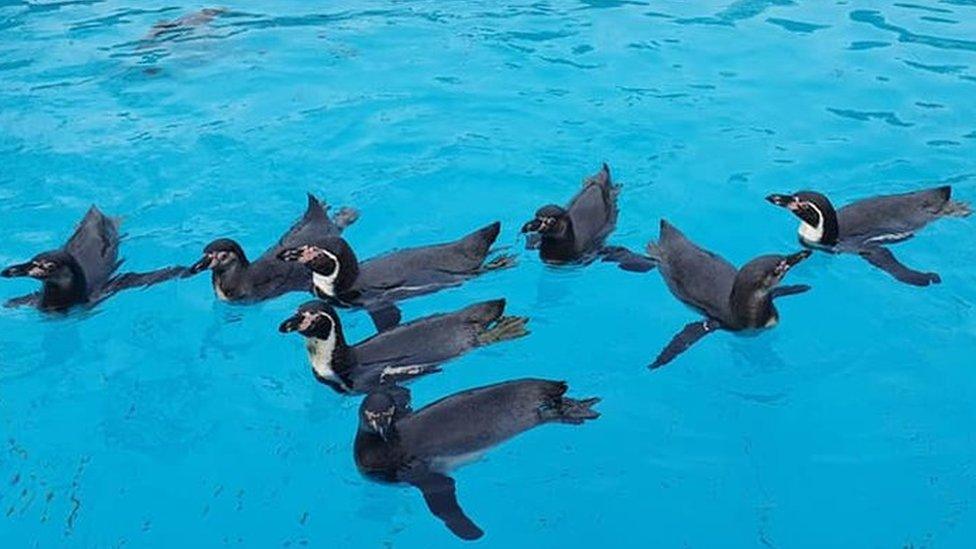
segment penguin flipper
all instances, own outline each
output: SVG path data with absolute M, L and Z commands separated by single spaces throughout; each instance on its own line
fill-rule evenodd
M 367 307 L 367 311 L 371 318 L 378 332 L 383 332 L 399 325 L 402 317 L 402 313 L 395 303 L 381 302 L 379 303 L 371 304 Z
M 689 323 L 677 334 L 673 338 L 649 367 L 651 369 L 656 369 L 670 362 L 706 335 L 722 327 L 717 321 L 710 319 Z
M 137 273 L 131 272 L 122 274 L 111 279 L 105 288 L 103 293 L 108 294 L 128 289 L 139 287 L 145 287 L 167 281 L 174 278 L 185 278 L 191 274 L 187 267 L 179 266 L 174 266 L 143 273 Z
M 401 475 L 401 479 L 420 490 L 430 511 L 444 522 L 447 527 L 458 537 L 465 540 L 476 540 L 483 536 L 484 532 L 469 518 L 465 514 L 458 504 L 454 479 L 445 475 L 431 471 L 425 466 L 419 465 L 411 467 Z
M 927 286 L 934 283 L 940 283 L 941 279 L 937 273 L 925 273 L 913 270 L 899 262 L 888 248 L 881 246 L 875 246 L 859 251 L 860 255 L 871 264 L 880 269 L 888 273 L 898 280 L 905 283 L 916 286 Z
M 617 263 L 619 268 L 626 271 L 642 273 L 653 270 L 657 265 L 656 261 L 649 257 L 638 254 L 622 246 L 604 246 L 598 253 L 602 258 L 602 262 L 613 262 Z
M 803 284 L 799 285 L 786 285 L 773 288 L 770 293 L 771 298 L 774 299 L 781 297 L 800 294 L 810 290 L 811 286 Z
M 4 308 L 16 308 L 26 306 L 38 306 L 40 303 L 41 294 L 38 292 L 30 294 L 10 299 L 4 303 Z

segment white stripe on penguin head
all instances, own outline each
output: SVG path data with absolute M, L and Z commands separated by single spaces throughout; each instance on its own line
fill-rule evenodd
M 824 226 L 825 220 L 823 212 L 813 202 L 805 201 L 800 201 L 801 205 L 810 207 L 818 214 L 818 222 L 816 227 L 809 225 L 806 221 L 801 218 L 801 223 L 798 230 L 800 237 L 805 241 L 813 243 L 820 243 L 824 235 Z
M 332 260 L 336 267 L 330 275 L 325 275 L 312 271 L 312 276 L 313 284 L 320 296 L 332 297 L 336 297 L 335 284 L 342 266 L 337 256 L 325 249 L 319 248 L 318 250 Z

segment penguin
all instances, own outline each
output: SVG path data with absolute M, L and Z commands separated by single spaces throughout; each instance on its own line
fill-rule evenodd
M 156 41 L 164 39 L 173 39 L 180 35 L 188 33 L 193 29 L 208 24 L 218 17 L 229 14 L 226 8 L 219 7 L 217 8 L 204 8 L 182 16 L 172 20 L 161 20 L 154 24 L 148 32 L 141 40 L 144 43 Z
M 799 238 L 804 247 L 836 253 L 852 253 L 857 254 L 903 283 L 918 286 L 926 286 L 942 281 L 938 274 L 921 272 L 908 268 L 897 260 L 887 246 L 913 237 L 917 231 L 940 217 L 967 217 L 972 211 L 968 204 L 951 200 L 951 186 L 941 186 L 909 193 L 877 196 L 854 202 L 837 210 L 826 196 L 818 192 L 804 191 L 793 194 L 771 194 L 765 198 L 769 203 L 788 209 L 800 219 Z
M 178 277 L 187 276 L 187 268 L 176 266 L 143 273 L 115 274 L 122 263 L 118 256 L 119 236 L 119 221 L 105 216 L 94 204 L 88 211 L 66 244 L 59 249 L 40 253 L 25 263 L 10 266 L 0 271 L 0 276 L 7 278 L 28 276 L 40 280 L 42 284 L 42 291 L 6 301 L 6 307 L 33 306 L 45 312 L 65 312 L 76 306 L 92 306 L 120 291 L 136 287 L 145 287 Z
M 705 320 L 690 323 L 674 337 L 649 367 L 653 369 L 667 364 L 704 336 L 718 329 L 739 332 L 770 328 L 778 324 L 779 314 L 773 304 L 775 298 L 807 292 L 811 287 L 804 285 L 776 287 L 789 270 L 811 254 L 809 249 L 789 255 L 764 255 L 751 260 L 738 270 L 723 258 L 696 245 L 666 220 L 661 220 L 659 241 L 648 244 L 648 255 L 655 260 L 669 290 L 680 300 L 705 316 Z
M 360 263 L 350 245 L 343 238 L 329 237 L 298 245 L 287 246 L 276 255 L 283 261 L 303 265 L 311 271 L 313 292 L 318 297 L 344 307 L 365 308 L 369 313 L 378 331 L 383 331 L 399 323 L 401 314 L 394 302 L 408 298 L 433 293 L 447 287 L 459 285 L 465 281 L 480 274 L 514 265 L 514 256 L 502 255 L 485 262 L 488 254 L 500 231 L 500 222 L 495 222 L 452 242 L 393 251 Z
M 623 270 L 645 272 L 654 268 L 654 262 L 619 246 L 607 247 L 604 242 L 615 227 L 618 215 L 617 200 L 621 186 L 612 184 L 609 166 L 604 162 L 600 171 L 584 180 L 582 189 L 576 194 L 565 208 L 554 204 L 544 206 L 536 211 L 534 218 L 523 225 L 521 232 L 528 235 L 527 247 L 531 249 L 538 248 L 543 261 L 550 264 L 587 263 L 602 255 L 604 261 L 616 261 Z
M 491 448 L 537 426 L 548 423 L 579 424 L 600 417 L 592 408 L 600 398 L 576 400 L 564 396 L 568 389 L 566 382 L 540 379 L 520 379 L 467 390 L 441 399 L 415 412 L 410 410 L 410 391 L 400 386 L 382 386 L 364 398 L 359 411 L 359 425 L 354 444 L 355 462 L 360 472 L 369 479 L 384 483 L 406 483 L 420 490 L 430 511 L 442 521 L 457 536 L 465 540 L 474 540 L 483 536 L 483 532 L 458 505 L 454 479 L 449 476 L 452 469 L 474 460 Z
M 298 265 L 283 263 L 276 258 L 276 254 L 283 249 L 300 245 L 325 237 L 338 236 L 344 228 L 355 222 L 359 212 L 350 208 L 343 208 L 333 219 L 329 219 L 326 208 L 312 195 L 308 194 L 307 208 L 303 216 L 298 219 L 278 243 L 253 262 L 249 261 L 243 249 L 236 241 L 226 238 L 214 240 L 204 248 L 202 258 L 189 268 L 192 275 L 212 269 L 212 285 L 218 298 L 226 302 L 252 303 L 274 298 L 293 291 L 308 291 L 311 287 L 311 280 L 307 270 Z
M 439 371 L 441 364 L 475 348 L 528 335 L 525 317 L 503 316 L 506 303 L 503 298 L 474 304 L 455 312 L 428 316 L 387 330 L 351 346 L 346 342 L 339 317 L 331 306 L 323 301 L 313 300 L 301 305 L 296 314 L 280 324 L 279 331 L 285 333 L 296 331 L 306 338 L 306 346 L 313 373 L 317 380 L 329 386 L 340 394 L 363 394 L 386 382 L 401 382 Z

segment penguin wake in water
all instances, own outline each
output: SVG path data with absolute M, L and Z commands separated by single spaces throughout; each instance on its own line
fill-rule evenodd
M 275 245 L 253 262 L 249 261 L 241 246 L 233 240 L 224 238 L 213 241 L 205 247 L 202 258 L 190 268 L 191 273 L 196 274 L 208 269 L 212 270 L 212 284 L 216 295 L 223 301 L 245 303 L 251 303 L 269 299 L 294 291 L 308 291 L 311 287 L 311 278 L 307 270 L 298 265 L 283 263 L 275 257 L 281 250 L 315 241 L 327 237 L 338 236 L 344 228 L 353 223 L 358 217 L 358 212 L 350 208 L 343 208 L 332 220 L 328 217 L 326 209 L 313 195 L 309 194 L 306 212 Z
M 41 253 L 26 263 L 10 266 L 3 270 L 0 275 L 7 278 L 28 276 L 42 281 L 43 286 L 40 292 L 12 299 L 6 302 L 6 307 L 34 306 L 44 311 L 62 312 L 78 305 L 93 305 L 122 290 L 159 283 L 174 278 L 188 275 L 186 267 L 170 267 L 144 273 L 134 273 L 114 274 L 122 262 L 118 256 L 119 235 L 118 231 L 119 221 L 107 217 L 93 205 L 86 214 L 72 236 L 62 248 Z
M 857 253 L 873 265 L 885 271 L 901 282 L 917 286 L 927 286 L 941 281 L 938 274 L 915 271 L 899 262 L 886 245 L 904 241 L 914 236 L 917 231 L 929 223 L 941 217 L 964 217 L 970 215 L 971 209 L 968 204 L 951 200 L 951 186 L 943 186 L 902 194 L 877 196 L 854 202 L 837 210 L 825 195 L 805 190 L 792 195 L 772 194 L 765 198 L 773 204 L 786 208 L 800 218 L 799 237 L 804 246 L 836 253 Z
M 591 408 L 599 398 L 576 400 L 564 396 L 568 388 L 565 382 L 536 379 L 522 379 L 467 390 L 441 399 L 415 412 L 410 411 L 410 393 L 400 386 L 382 387 L 365 398 L 360 408 L 359 426 L 354 445 L 355 462 L 361 473 L 376 481 L 409 484 L 421 491 L 428 507 L 455 535 L 467 541 L 483 537 L 483 531 L 468 518 L 458 504 L 454 479 L 448 476 L 452 469 L 478 458 L 490 448 L 542 424 L 551 423 L 581 424 L 600 415 Z
M 277 256 L 285 262 L 293 262 L 300 269 L 302 264 L 311 271 L 313 292 L 317 297 L 328 300 L 339 306 L 365 308 L 369 313 L 378 331 L 382 331 L 398 324 L 401 314 L 394 302 L 408 298 L 433 293 L 444 288 L 458 285 L 471 278 L 486 272 L 512 266 L 515 258 L 505 255 L 497 256 L 486 263 L 487 256 L 500 231 L 500 223 L 495 222 L 452 242 L 394 251 L 360 263 L 349 244 L 341 238 L 326 238 L 296 246 L 284 247 Z
M 297 331 L 306 338 L 306 346 L 314 375 L 321 382 L 344 394 L 366 393 L 383 383 L 408 381 L 421 376 L 440 371 L 439 365 L 475 348 L 527 335 L 527 317 L 504 317 L 505 300 L 500 299 L 475 304 L 451 313 L 432 315 L 392 328 L 351 346 L 346 342 L 338 315 L 332 307 L 323 301 L 311 301 L 302 305 L 294 316 L 284 321 L 278 329 L 283 333 Z
M 801 293 L 811 289 L 805 285 L 776 287 L 790 269 L 812 253 L 807 249 L 791 255 L 764 255 L 750 261 L 738 270 L 723 258 L 699 247 L 689 240 L 676 228 L 665 220 L 661 220 L 659 241 L 648 245 L 648 254 L 658 262 L 658 267 L 669 289 L 678 299 L 704 315 L 707 319 L 689 324 L 675 336 L 649 367 L 653 369 L 668 363 L 705 335 L 719 329 L 738 332 L 774 327 L 780 317 L 773 303 L 774 298 Z
M 600 171 L 584 180 L 583 187 L 565 208 L 552 204 L 544 206 L 535 213 L 534 219 L 524 224 L 521 232 L 529 235 L 528 248 L 538 247 L 542 260 L 551 264 L 584 263 L 591 261 L 599 255 L 606 261 L 616 261 L 622 269 L 644 273 L 654 268 L 654 262 L 619 246 L 608 247 L 603 244 L 615 227 L 618 215 L 617 200 L 621 186 L 612 184 L 609 166 L 604 163 Z

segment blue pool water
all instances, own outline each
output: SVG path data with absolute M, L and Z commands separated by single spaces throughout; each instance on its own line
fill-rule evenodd
M 496 219 L 504 224 L 499 244 L 518 250 L 517 230 L 540 204 L 566 201 L 604 160 L 624 187 L 615 242 L 642 249 L 665 216 L 698 242 L 739 264 L 760 253 L 796 250 L 795 219 L 762 200 L 767 193 L 816 187 L 840 201 L 951 182 L 958 198 L 976 201 L 976 2 L 969 0 L 853 1 L 776 0 L 495 2 L 491 1 L 236 2 L 213 21 L 144 41 L 154 24 L 200 10 L 201 4 L 138 5 L 121 0 L 0 1 L 0 261 L 5 265 L 61 244 L 91 202 L 124 219 L 126 268 L 138 270 L 195 261 L 206 241 L 234 235 L 252 255 L 261 252 L 303 211 L 305 190 L 363 212 L 346 235 L 363 258 L 392 248 L 448 240 Z M 817 254 L 790 273 L 788 282 L 812 284 L 814 291 L 780 302 L 781 325 L 759 337 L 709 336 L 672 364 L 652 373 L 644 368 L 676 330 L 697 316 L 671 297 L 657 273 L 630 274 L 606 264 L 554 270 L 522 251 L 519 266 L 403 305 L 407 320 L 498 296 L 508 298 L 510 313 L 532 316 L 530 337 L 474 352 L 411 387 L 417 405 L 471 387 L 529 375 L 568 380 L 572 396 L 602 396 L 600 420 L 579 427 L 547 426 L 525 434 L 456 473 L 461 504 L 486 532 L 485 545 L 553 547 L 634 544 L 662 547 L 972 547 L 976 539 L 976 371 L 976 241 L 973 218 L 939 221 L 895 251 L 908 265 L 941 273 L 943 284 L 922 289 L 900 284 L 856 257 Z M 339 397 L 311 378 L 300 339 L 274 330 L 307 297 L 295 294 L 252 307 L 216 303 L 206 275 L 119 295 L 91 310 L 57 320 L 27 309 L 0 309 L 0 537 L 5 547 L 346 546 L 460 546 L 411 489 L 376 485 L 358 476 L 350 453 L 359 399 Z M 342 316 L 351 340 L 372 334 L 368 316 L 352 311 Z M 36 283 L 3 280 L 2 299 L 33 291 Z

